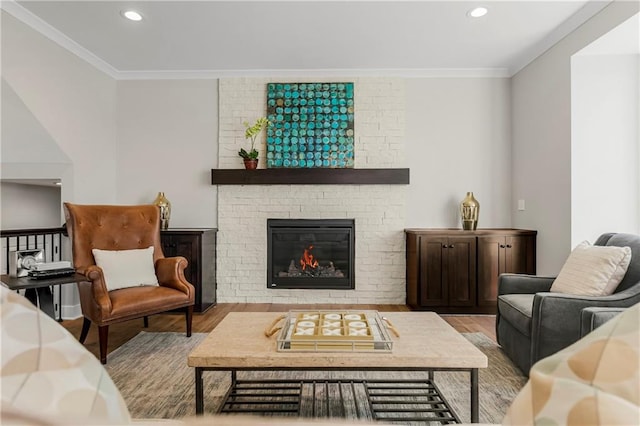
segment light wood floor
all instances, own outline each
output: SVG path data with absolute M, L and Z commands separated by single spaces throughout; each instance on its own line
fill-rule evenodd
M 235 304 L 225 303 L 216 305 L 204 313 L 194 314 L 192 328 L 193 333 L 208 333 L 230 312 L 284 312 L 294 309 L 357 309 L 385 311 L 411 311 L 406 305 L 304 305 L 239 303 Z M 143 328 L 143 318 L 109 326 L 108 349 L 109 353 L 125 343 L 141 331 L 158 332 L 166 331 L 185 332 L 185 315 L 180 313 L 171 313 L 153 316 L 149 318 L 149 328 Z M 441 316 L 459 332 L 482 332 L 488 337 L 495 341 L 495 315 L 443 315 Z M 97 327 L 92 325 L 84 346 L 95 355 L 99 356 L 98 336 Z M 78 337 L 82 328 L 83 318 L 73 320 L 65 320 L 61 324 L 74 335 Z

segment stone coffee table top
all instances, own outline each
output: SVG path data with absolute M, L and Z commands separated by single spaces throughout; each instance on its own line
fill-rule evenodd
M 390 333 L 394 342 L 392 351 L 379 353 L 342 351 L 336 352 L 289 352 L 276 350 L 277 342 L 276 335 L 267 338 L 263 331 L 283 313 L 267 312 L 234 312 L 227 315 L 199 346 L 188 355 L 188 366 L 233 370 L 248 369 L 354 369 L 421 369 L 430 368 L 459 369 L 486 368 L 488 364 L 487 357 L 477 348 L 434 312 L 385 312 L 379 314 L 389 319 L 399 332 L 400 338 Z

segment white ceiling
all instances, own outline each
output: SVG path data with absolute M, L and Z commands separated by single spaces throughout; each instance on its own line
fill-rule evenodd
M 461 73 L 510 76 L 611 2 L 594 0 L 512 1 L 237 1 L 2 1 L 2 8 L 116 78 L 143 78 L 206 75 L 216 76 L 267 74 L 281 72 L 347 72 L 413 75 Z M 120 12 L 128 8 L 137 9 L 145 19 L 136 23 L 122 18 Z M 476 19 L 468 18 L 467 12 L 480 4 L 490 9 L 486 16 Z

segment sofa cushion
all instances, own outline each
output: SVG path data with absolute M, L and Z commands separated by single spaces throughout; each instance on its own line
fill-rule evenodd
M 102 269 L 107 289 L 109 291 L 125 288 L 147 285 L 158 286 L 153 257 L 155 248 L 151 246 L 145 249 L 119 250 L 111 250 L 91 249 L 97 266 Z
M 530 371 L 530 380 L 515 398 L 503 421 L 504 425 L 540 424 L 567 425 L 638 425 L 640 418 L 640 367 L 638 363 L 640 356 L 640 304 L 636 304 L 572 345 L 536 363 Z
M 525 336 L 531 336 L 531 323 L 534 294 L 507 294 L 498 297 L 498 310 L 503 320 L 507 321 Z
M 0 374 L 2 385 L 1 394 L 3 413 L 8 406 L 16 414 L 37 415 L 47 418 L 68 418 L 93 424 L 127 424 L 130 420 L 129 412 L 121 395 L 106 371 L 93 354 L 88 351 L 67 330 L 20 295 L 0 286 L 1 326 L 1 365 Z
M 607 246 L 592 246 L 586 241 L 578 245 L 570 254 L 556 279 L 552 285 L 550 291 L 569 294 L 593 296 L 603 296 L 612 294 L 623 279 L 631 260 L 631 249 L 627 247 Z

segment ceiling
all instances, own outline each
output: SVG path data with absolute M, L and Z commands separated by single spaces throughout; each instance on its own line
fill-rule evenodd
M 2 8 L 116 78 L 144 78 L 198 75 L 217 76 L 267 74 L 281 72 L 395 73 L 403 75 L 464 74 L 510 76 L 607 5 L 609 1 L 585 0 L 521 1 L 248 1 L 2 1 Z M 128 21 L 120 15 L 124 9 L 135 9 L 145 17 L 141 22 Z M 490 10 L 483 18 L 470 18 L 466 13 L 479 4 Z

